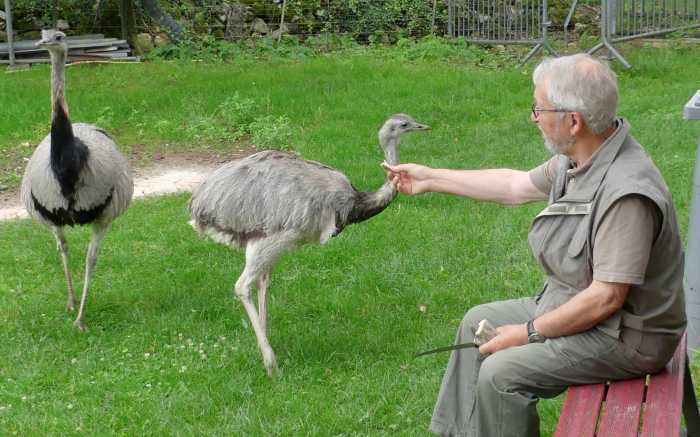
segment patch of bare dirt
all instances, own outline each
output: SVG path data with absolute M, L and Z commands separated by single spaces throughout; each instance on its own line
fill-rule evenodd
M 131 161 L 134 180 L 134 198 L 153 196 L 182 192 L 191 192 L 211 172 L 226 162 L 245 156 L 246 152 L 240 153 L 202 154 L 193 153 L 156 154 L 146 162 L 142 159 Z M 19 198 L 19 187 L 4 191 L 0 191 L 0 221 L 29 217 Z

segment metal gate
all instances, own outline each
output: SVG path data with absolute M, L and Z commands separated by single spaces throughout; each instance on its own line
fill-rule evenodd
M 539 49 L 544 48 L 554 55 L 557 55 L 548 42 L 548 28 L 550 24 L 547 14 L 547 0 L 448 0 L 448 35 L 455 37 L 461 37 L 470 42 L 488 44 L 526 44 L 534 46 L 522 62 L 529 60 Z M 604 47 L 629 69 L 630 65 L 618 51 L 613 47 L 613 43 L 639 38 L 663 34 L 685 29 L 700 27 L 700 0 L 601 0 L 600 29 L 600 42 L 588 51 L 592 54 Z M 566 30 L 579 1 L 573 0 L 569 13 L 563 26 Z
M 522 61 L 524 63 L 539 50 L 544 48 L 556 56 L 557 54 L 547 41 L 547 29 L 550 24 L 547 17 L 547 0 L 449 0 L 448 7 L 448 35 L 455 37 L 462 37 L 470 42 L 488 44 L 520 44 L 533 45 L 532 49 Z
M 588 52 L 592 54 L 604 46 L 629 69 L 630 65 L 613 47 L 612 43 L 645 37 L 659 35 L 689 28 L 700 27 L 700 0 L 601 0 L 601 41 Z

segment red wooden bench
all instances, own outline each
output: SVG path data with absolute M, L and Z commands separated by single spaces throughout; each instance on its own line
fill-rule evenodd
M 700 419 L 686 352 L 687 341 L 685 333 L 673 357 L 663 370 L 658 373 L 639 378 L 592 385 L 573 386 L 569 388 L 555 433 L 555 437 L 652 437 L 676 437 L 681 435 L 681 408 L 686 421 L 687 435 L 691 437 L 700 436 Z

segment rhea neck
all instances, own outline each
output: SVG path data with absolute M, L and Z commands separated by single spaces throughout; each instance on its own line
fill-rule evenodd
M 50 166 L 60 186 L 63 196 L 69 200 L 69 207 L 73 204 L 80 174 L 87 162 L 89 150 L 82 142 L 78 141 L 74 135 L 64 95 L 66 50 L 50 50 L 52 70 L 51 82 L 52 88 L 51 99 L 52 109 Z
M 394 166 L 399 164 L 399 153 L 398 148 L 400 141 L 400 137 L 397 135 L 392 135 L 390 136 L 380 136 L 380 143 L 385 155 L 385 160 L 389 165 Z
M 380 136 L 380 142 L 383 149 L 384 150 L 385 160 L 389 165 L 394 166 L 399 164 L 399 147 L 400 139 L 399 135 L 392 135 L 388 136 Z M 377 204 L 381 205 L 380 211 L 387 207 L 391 201 L 395 198 L 398 192 L 395 186 L 387 178 L 382 186 L 374 193 Z
M 52 160 L 55 152 L 56 153 L 63 149 L 73 146 L 75 142 L 71 123 L 69 117 L 64 91 L 65 85 L 65 68 L 66 52 L 63 50 L 50 50 L 51 64 L 51 96 L 52 118 L 51 132 Z
M 391 202 L 397 196 L 397 190 L 387 178 L 383 185 L 377 190 L 373 192 L 365 192 L 359 193 L 355 204 L 348 217 L 347 223 L 354 223 L 366 220 L 382 212 Z M 399 164 L 398 153 L 398 148 L 399 140 L 398 136 L 387 136 L 379 134 L 380 143 L 384 151 L 385 157 L 385 161 L 391 166 Z

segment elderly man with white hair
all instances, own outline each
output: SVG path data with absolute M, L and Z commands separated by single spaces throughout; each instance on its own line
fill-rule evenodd
M 534 99 L 531 116 L 554 157 L 530 171 L 503 169 L 475 170 L 434 169 L 415 164 L 396 165 L 387 170 L 398 191 L 407 194 L 430 192 L 450 193 L 481 200 L 512 204 L 548 200 L 548 204 L 532 221 L 528 239 L 531 250 L 547 277 L 543 289 L 533 297 L 483 304 L 468 310 L 457 333 L 456 343 L 472 341 L 478 322 L 486 318 L 497 327 L 498 335 L 481 347 L 456 350 L 452 354 L 444 376 L 430 427 L 431 432 L 447 436 L 539 436 L 538 399 L 555 397 L 571 385 L 597 383 L 628 378 L 659 370 L 671 358 L 686 326 L 683 289 L 683 253 L 675 210 L 665 181 L 645 151 L 630 134 L 630 122 L 616 116 L 618 94 L 615 74 L 608 66 L 585 54 L 544 60 L 534 71 Z

